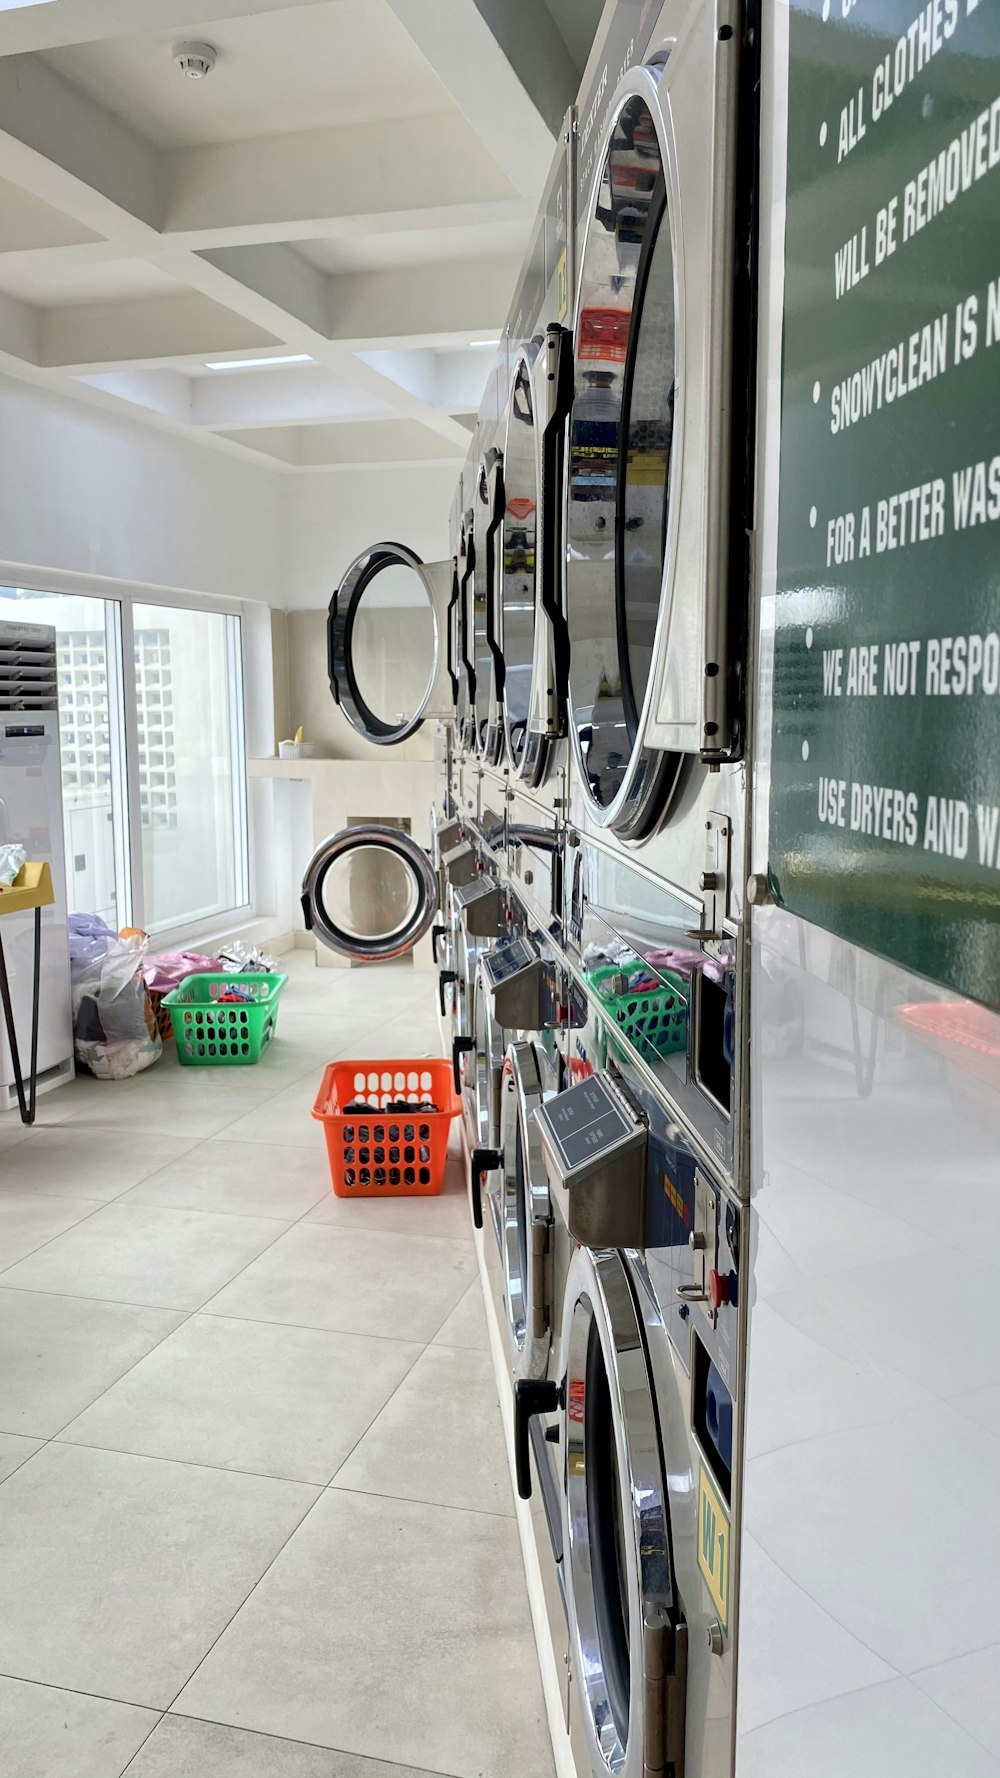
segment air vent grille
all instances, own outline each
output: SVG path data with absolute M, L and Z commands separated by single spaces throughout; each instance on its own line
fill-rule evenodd
M 56 632 L 52 626 L 0 622 L 0 712 L 56 711 L 58 707 Z

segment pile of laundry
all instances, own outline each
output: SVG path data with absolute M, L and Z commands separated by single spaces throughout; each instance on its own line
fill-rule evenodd
M 204 972 L 233 974 L 233 982 L 222 1000 L 234 1003 L 255 999 L 249 988 L 240 986 L 238 978 L 242 972 L 274 972 L 276 962 L 256 948 L 237 940 L 214 957 L 188 950 L 148 955 L 149 937 L 135 927 L 116 932 L 98 915 L 72 914 L 69 921 L 74 1047 L 77 1064 L 101 1079 L 124 1079 L 138 1074 L 155 1063 L 172 1031 L 168 1013 L 160 1014 L 161 999 L 189 975 Z

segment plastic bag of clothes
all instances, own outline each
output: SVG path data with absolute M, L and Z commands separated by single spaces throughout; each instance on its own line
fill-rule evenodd
M 142 972 L 148 940 L 135 929 L 119 935 L 97 916 L 73 914 L 69 920 L 74 1046 L 77 1063 L 102 1079 L 120 1079 L 132 1076 L 151 1066 L 163 1050 Z

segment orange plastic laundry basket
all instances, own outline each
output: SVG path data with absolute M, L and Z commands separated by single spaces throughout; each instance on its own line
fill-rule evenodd
M 328 1063 L 311 1114 L 323 1124 L 334 1193 L 341 1197 L 386 1197 L 439 1194 L 443 1187 L 451 1121 L 462 1109 L 454 1088 L 451 1061 L 424 1058 L 360 1060 Z M 343 1108 L 360 1101 L 374 1108 L 370 1113 L 345 1113 Z M 430 1113 L 417 1108 L 428 1100 L 440 1109 Z

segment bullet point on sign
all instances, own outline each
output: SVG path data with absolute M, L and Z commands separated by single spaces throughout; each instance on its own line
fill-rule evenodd
M 805 644 L 807 649 L 811 649 L 813 642 L 813 631 L 811 627 L 807 627 L 805 634 Z
M 828 130 L 826 120 L 820 125 L 819 138 L 819 142 L 821 147 L 825 146 L 827 139 Z
M 809 523 L 811 528 L 815 528 L 818 517 L 817 508 L 812 505 L 809 515 Z
M 810 750 L 808 741 L 803 741 L 801 751 L 803 761 L 808 761 Z
M 818 404 L 821 398 L 821 383 L 817 380 L 813 386 L 813 400 L 814 404 Z

